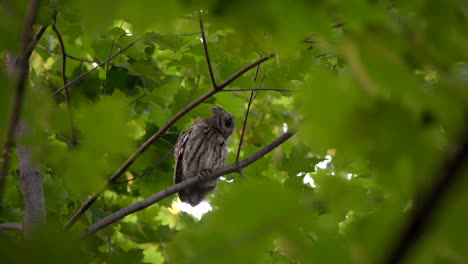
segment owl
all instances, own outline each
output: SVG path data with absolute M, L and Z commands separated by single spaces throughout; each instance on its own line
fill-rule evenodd
M 211 109 L 212 116 L 203 119 L 197 118 L 188 131 L 181 134 L 177 141 L 174 152 L 175 161 L 174 182 L 176 184 L 189 178 L 200 175 L 209 176 L 213 170 L 225 166 L 227 154 L 227 149 L 226 144 L 234 129 L 234 119 L 232 115 L 221 108 L 217 106 Z M 179 196 L 180 200 L 194 206 L 200 203 L 206 195 L 214 191 L 218 183 L 218 179 L 210 179 L 193 185 L 186 189 L 179 192 Z

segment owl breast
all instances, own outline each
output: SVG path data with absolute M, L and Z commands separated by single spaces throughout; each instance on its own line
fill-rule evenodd
M 232 115 L 225 111 L 220 107 L 216 106 L 211 109 L 213 116 L 202 119 L 197 118 L 189 131 L 181 134 L 178 139 L 176 144 L 174 153 L 176 164 L 174 172 L 174 181 L 176 184 L 192 177 L 200 176 L 204 179 L 217 169 L 224 166 L 226 162 L 227 152 L 226 142 L 232 134 L 234 130 L 234 120 Z M 179 197 L 181 201 L 190 203 L 193 206 L 199 204 L 207 194 L 214 191 L 218 181 L 217 178 L 199 182 L 180 191 L 179 192 Z
M 222 134 L 216 130 L 208 127 L 198 127 L 193 129 L 185 145 L 184 157 L 182 158 L 183 168 L 182 173 L 189 177 L 194 175 L 198 172 L 203 170 L 220 168 L 225 165 L 227 150 Z

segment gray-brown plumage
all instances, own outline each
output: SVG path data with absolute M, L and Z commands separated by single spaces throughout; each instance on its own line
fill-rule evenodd
M 174 173 L 174 183 L 179 183 L 191 177 L 202 175 L 209 175 L 214 170 L 224 166 L 226 162 L 227 152 L 226 142 L 234 131 L 234 117 L 220 107 L 214 107 L 212 110 L 212 116 L 204 119 L 196 119 L 189 131 L 183 133 L 179 136 L 174 153 L 176 163 Z M 204 181 L 179 192 L 179 197 L 181 201 L 186 202 L 194 206 L 200 203 L 207 194 L 214 191 L 217 185 L 218 179 Z

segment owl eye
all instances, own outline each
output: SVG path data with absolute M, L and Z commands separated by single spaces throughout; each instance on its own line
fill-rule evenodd
M 229 128 L 232 124 L 233 123 L 229 120 L 225 120 L 225 127 Z

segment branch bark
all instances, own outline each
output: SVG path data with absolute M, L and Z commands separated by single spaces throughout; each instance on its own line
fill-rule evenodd
M 401 234 L 389 252 L 389 254 L 382 263 L 394 264 L 402 262 L 412 248 L 422 236 L 433 219 L 436 213 L 440 208 L 451 188 L 455 185 L 458 178 L 462 176 L 461 170 L 467 167 L 468 149 L 468 125 L 462 133 L 462 138 L 455 147 L 454 151 L 448 155 L 437 173 L 431 189 L 427 193 L 420 201 L 415 203 L 415 206 L 409 219 Z
M 15 130 L 19 120 L 21 111 L 26 84 L 29 74 L 29 58 L 32 51 L 30 47 L 33 33 L 33 28 L 32 28 L 37 16 L 39 5 L 39 0 L 31 0 L 30 4 L 29 4 L 25 19 L 21 45 L 22 55 L 20 58 L 18 68 L 19 76 L 14 94 L 12 107 L 10 113 L 9 121 L 6 134 L 5 141 L 3 145 L 0 169 L 0 205 L 3 204 L 3 196 L 9 170 L 11 151 L 15 142 Z
M 66 86 L 67 84 L 66 70 L 67 60 L 67 55 L 64 42 L 60 32 L 57 27 L 56 23 L 57 21 L 57 17 L 58 13 L 56 12 L 55 12 L 53 20 L 52 28 L 55 33 L 57 38 L 60 45 L 62 59 L 61 78 L 62 76 L 63 85 Z M 76 146 L 78 143 L 74 132 L 74 128 L 73 115 L 71 105 L 69 87 L 65 89 L 65 96 L 67 107 L 69 117 L 70 127 L 71 145 Z
M 39 164 L 35 163 L 32 159 L 31 151 L 28 145 L 18 144 L 17 148 L 19 165 L 19 172 L 24 204 L 24 216 L 23 220 L 24 234 L 24 239 L 32 239 L 33 236 L 36 229 L 46 223 L 46 209 L 42 178 Z M 20 121 L 18 124 L 16 133 L 18 138 L 30 133 L 24 121 Z
M 23 229 L 23 224 L 21 223 L 0 223 L 0 230 L 15 230 L 22 231 Z
M 84 236 L 88 236 L 123 218 L 128 215 L 141 210 L 154 204 L 194 184 L 206 179 L 213 179 L 234 172 L 238 172 L 264 156 L 283 143 L 293 136 L 297 132 L 294 130 L 290 130 L 282 135 L 265 147 L 247 158 L 241 161 L 214 171 L 209 177 L 203 178 L 200 176 L 192 177 L 187 180 L 174 185 L 141 201 L 122 209 L 104 218 L 92 225 L 85 231 Z

